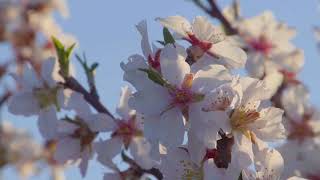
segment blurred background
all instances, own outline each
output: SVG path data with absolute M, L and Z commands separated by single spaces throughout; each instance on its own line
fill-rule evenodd
M 57 21 L 62 27 L 64 31 L 70 33 L 76 37 L 79 43 L 75 52 L 80 53 L 85 52 L 90 62 L 97 61 L 100 65 L 96 71 L 97 86 L 102 102 L 113 112 L 118 102 L 121 86 L 125 85 L 122 79 L 123 73 L 119 65 L 121 61 L 125 61 L 129 55 L 136 53 L 141 53 L 140 42 L 140 36 L 134 26 L 141 20 L 146 19 L 148 24 L 150 40 L 154 41 L 162 38 L 162 26 L 153 20 L 157 17 L 164 17 L 178 14 L 191 19 L 195 16 L 200 15 L 207 15 L 189 0 L 138 0 L 134 1 L 130 0 L 93 0 L 87 1 L 71 0 L 67 2 L 70 10 L 70 17 L 64 20 L 60 15 L 56 14 Z M 283 21 L 297 29 L 297 36 L 293 41 L 297 47 L 303 49 L 305 53 L 305 66 L 299 77 L 307 86 L 310 90 L 312 103 L 316 105 L 320 105 L 320 85 L 319 81 L 320 57 L 320 53 L 317 48 L 317 41 L 313 32 L 314 27 L 320 25 L 320 3 L 316 0 L 241 0 L 241 12 L 244 17 L 249 17 L 257 15 L 266 10 L 271 10 L 277 19 Z M 41 141 L 39 133 L 36 127 L 36 119 L 10 115 L 5 108 L 2 113 L 3 119 L 12 122 L 14 126 L 26 129 L 37 139 Z M 85 179 L 101 179 L 106 169 L 102 166 L 94 161 L 89 166 L 88 173 Z M 13 180 L 18 179 L 17 173 L 12 168 L 6 168 L 1 173 L 0 179 L 9 180 Z M 81 179 L 78 168 L 67 168 L 66 175 L 66 180 L 72 180 Z M 82 70 L 73 57 L 74 63 L 78 72 L 76 72 L 78 78 L 84 84 L 86 83 Z M 48 172 L 45 170 L 38 175 L 30 178 L 34 180 L 49 179 Z M 222 9 L 232 1 L 224 0 L 217 0 L 218 4 Z M 4 57 L 9 53 L 2 50 L 0 57 Z

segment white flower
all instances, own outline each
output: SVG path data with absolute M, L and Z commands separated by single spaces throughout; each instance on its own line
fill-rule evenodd
M 43 62 L 41 67 L 41 71 L 39 75 L 35 72 L 33 68 L 26 64 L 22 76 L 14 75 L 14 77 L 18 85 L 22 87 L 13 95 L 9 101 L 8 109 L 12 113 L 18 115 L 30 116 L 33 115 L 39 115 L 38 122 L 40 132 L 44 138 L 49 139 L 53 136 L 55 129 L 51 128 L 56 126 L 56 111 L 64 107 L 64 101 L 65 97 L 63 87 L 58 85 L 57 81 L 61 81 L 61 77 L 58 74 L 58 70 L 59 69 L 55 68 L 56 60 L 51 58 Z
M 239 30 L 239 42 L 244 48 L 248 49 L 248 60 L 246 66 L 246 68 L 251 76 L 258 78 L 263 77 L 267 72 L 278 70 L 295 73 L 300 70 L 303 65 L 303 51 L 297 49 L 292 45 L 290 41 L 295 35 L 295 30 L 282 23 L 277 22 L 271 12 L 265 10 L 261 15 L 251 18 L 237 21 L 236 25 Z
M 238 47 L 233 45 L 223 33 L 216 27 L 209 22 L 205 17 L 197 16 L 191 25 L 188 20 L 181 16 L 171 16 L 166 18 L 158 18 L 157 20 L 164 26 L 171 29 L 177 33 L 181 38 L 190 42 L 192 46 L 188 49 L 193 59 L 197 60 L 205 54 L 210 55 L 211 59 L 216 61 L 216 63 L 223 64 L 231 68 L 239 68 L 244 66 L 247 58 L 246 54 L 243 50 Z
M 186 55 L 184 49 L 177 45 L 168 45 L 163 48 L 160 56 L 161 74 L 164 80 L 168 82 L 162 86 L 153 82 L 150 80 L 141 88 L 137 88 L 137 92 L 133 94 L 133 97 L 129 99 L 129 105 L 136 110 L 146 116 L 145 124 L 149 123 L 149 125 L 159 132 L 161 137 L 159 137 L 161 142 L 166 145 L 178 145 L 182 143 L 183 139 L 184 130 L 183 115 L 186 115 L 192 112 L 192 107 L 189 111 L 188 106 L 201 100 L 206 92 L 222 83 L 227 81 L 231 78 L 227 70 L 222 65 L 210 65 L 204 70 L 200 70 L 194 73 L 192 73 L 190 66 L 185 61 Z M 153 119 L 154 116 L 160 116 L 161 119 L 147 122 L 149 119 Z
M 95 139 L 99 132 L 105 132 L 110 130 L 109 124 L 113 123 L 113 119 L 107 115 L 101 113 L 95 114 L 91 114 L 89 106 L 84 100 L 80 94 L 74 92 L 71 96 L 68 102 L 67 107 L 69 109 L 74 109 L 77 114 L 72 120 L 72 118 L 66 117 L 59 121 L 57 127 L 50 127 L 53 128 L 57 128 L 57 131 L 55 135 L 55 140 L 57 141 L 56 150 L 54 154 L 54 159 L 60 164 L 80 162 L 79 168 L 82 176 L 85 177 L 87 169 L 89 160 L 93 157 L 93 151 L 92 147 L 94 139 Z
M 137 114 L 135 110 L 131 109 L 128 105 L 128 100 L 131 94 L 131 90 L 127 86 L 122 89 L 121 97 L 119 104 L 117 108 L 117 113 L 120 117 L 119 119 L 115 119 L 113 122 L 109 122 L 108 126 L 111 133 L 111 138 L 106 140 L 97 142 L 95 145 L 95 149 L 98 154 L 98 161 L 107 166 L 112 167 L 113 165 L 112 159 L 121 152 L 123 145 L 127 149 L 129 149 L 131 154 L 136 162 L 144 169 L 149 169 L 154 166 L 155 162 L 150 155 L 151 149 L 151 145 L 143 136 L 143 117 L 139 114 Z
M 259 145 L 260 140 L 269 142 L 285 138 L 284 133 L 284 128 L 282 124 L 282 117 L 283 111 L 273 107 L 269 107 L 264 101 L 270 99 L 270 93 L 261 81 L 251 78 L 240 78 L 239 81 L 236 77 L 233 82 L 225 84 L 215 89 L 205 100 L 201 106 L 202 113 L 200 113 L 200 118 L 204 124 L 201 126 L 208 126 L 203 131 L 210 131 L 210 133 L 203 132 L 197 135 L 201 138 L 201 134 L 209 135 L 212 137 L 202 137 L 202 139 L 209 139 L 209 141 L 204 144 L 212 144 L 212 141 L 219 139 L 217 133 L 220 129 L 234 137 L 234 144 L 232 147 L 232 156 L 238 156 L 241 158 L 236 160 L 244 166 L 249 165 L 253 160 L 252 144 Z
M 291 120 L 296 121 L 298 122 L 303 120 L 303 116 L 310 113 L 311 109 L 310 100 L 310 95 L 307 89 L 307 88 L 302 85 L 292 85 L 294 86 L 289 86 L 283 90 L 282 94 L 281 95 L 281 103 L 287 115 Z

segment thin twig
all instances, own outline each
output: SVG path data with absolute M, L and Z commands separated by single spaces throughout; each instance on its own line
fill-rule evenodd
M 67 77 L 66 79 L 65 77 L 65 83 L 63 84 L 65 87 L 75 91 L 82 94 L 83 95 L 85 100 L 94 107 L 95 110 L 101 113 L 104 113 L 108 115 L 113 118 L 115 117 L 110 113 L 110 112 L 100 101 L 96 96 L 92 96 L 92 94 L 85 89 L 75 78 L 71 77 Z

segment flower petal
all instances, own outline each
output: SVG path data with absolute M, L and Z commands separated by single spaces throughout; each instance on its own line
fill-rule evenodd
M 222 61 L 225 61 L 224 65 L 225 65 L 229 68 L 239 68 L 244 67 L 245 63 L 246 63 L 247 57 L 246 53 L 240 48 L 236 46 L 235 46 L 230 43 L 226 41 L 222 41 L 218 43 L 212 45 L 211 49 L 209 51 L 213 54 L 220 58 L 222 58 Z
M 190 68 L 189 64 L 185 61 L 187 55 L 186 54 L 185 50 L 181 49 L 181 47 L 177 45 L 174 45 L 170 44 L 165 46 L 161 52 L 160 58 L 161 68 L 161 72 L 164 78 L 170 82 L 173 85 L 180 87 L 184 78 L 187 73 L 190 73 Z

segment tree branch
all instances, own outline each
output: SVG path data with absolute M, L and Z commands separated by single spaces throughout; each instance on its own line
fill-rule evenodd
M 94 107 L 95 110 L 101 113 L 104 113 L 114 118 L 114 117 L 110 112 L 100 101 L 97 97 L 98 96 L 92 96 L 92 94 L 85 89 L 75 78 L 71 77 L 67 77 L 66 79 L 65 77 L 65 83 L 63 84 L 65 87 L 75 91 L 82 94 L 83 95 L 85 100 Z

